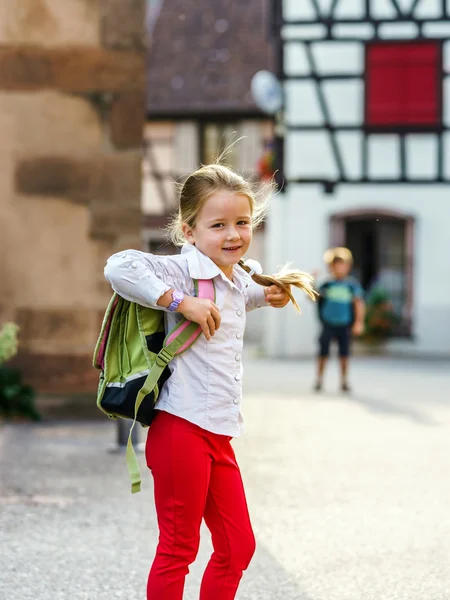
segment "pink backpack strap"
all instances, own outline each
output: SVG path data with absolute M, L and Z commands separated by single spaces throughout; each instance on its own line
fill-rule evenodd
M 173 356 L 179 355 L 190 347 L 202 332 L 201 327 L 197 324 L 185 319 L 183 319 L 166 337 L 164 344 L 164 348 L 169 347 L 168 349 L 173 351 Z M 206 280 L 194 280 L 194 284 L 196 297 L 215 301 L 215 288 L 212 279 Z
M 104 359 L 106 350 L 106 346 L 112 321 L 115 311 L 119 302 L 119 296 L 115 293 L 114 293 L 107 308 L 103 321 L 100 335 L 95 348 L 93 364 L 94 367 L 100 370 L 104 370 Z
M 194 284 L 196 295 L 197 297 L 212 300 L 210 301 L 215 302 L 215 288 L 212 279 L 205 280 L 194 280 Z

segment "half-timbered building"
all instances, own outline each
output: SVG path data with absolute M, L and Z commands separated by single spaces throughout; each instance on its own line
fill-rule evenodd
M 400 323 L 387 349 L 415 354 L 450 354 L 450 262 L 447 251 L 450 214 L 450 0 L 274 0 L 278 54 L 278 75 L 282 81 L 284 93 L 284 189 L 274 200 L 267 244 L 267 255 L 274 266 L 288 257 L 309 270 L 324 269 L 322 258 L 324 250 L 331 245 L 347 245 L 355 256 L 354 272 L 367 291 L 376 283 L 387 289 Z M 272 354 L 311 354 L 315 347 L 316 322 L 312 306 L 305 306 L 305 318 L 299 320 L 292 310 L 283 315 L 274 310 L 267 319 L 266 344 Z

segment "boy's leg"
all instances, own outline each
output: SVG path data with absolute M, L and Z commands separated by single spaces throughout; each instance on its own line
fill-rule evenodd
M 317 360 L 317 380 L 315 386 L 315 390 L 319 392 L 322 388 L 323 381 L 323 377 L 328 358 L 327 356 L 319 356 Z
M 205 510 L 204 519 L 211 533 L 214 550 L 205 572 L 202 583 L 200 595 L 200 600 L 233 600 L 244 570 L 248 567 L 255 550 L 255 540 L 250 521 L 243 483 L 240 471 L 228 437 L 225 441 L 218 456 L 214 455 L 211 471 L 209 490 Z
M 319 338 L 319 355 L 317 361 L 317 379 L 315 387 L 315 391 L 320 391 L 322 387 L 324 373 L 327 362 L 329 355 L 330 345 L 332 334 L 331 328 L 327 325 L 323 323 L 323 328 L 321 334 Z
M 211 466 L 211 460 L 204 437 L 207 432 L 183 419 L 159 410 L 148 432 L 146 451 L 147 463 L 153 474 L 155 502 L 160 533 L 156 555 L 149 574 L 147 589 L 147 599 L 181 600 L 183 596 L 185 577 L 189 571 L 189 565 L 195 560 L 198 550 L 200 538 L 200 528 L 204 512 L 209 482 Z
M 351 328 L 342 328 L 338 335 L 339 353 L 340 359 L 341 381 L 341 387 L 342 391 L 350 391 L 350 388 L 348 384 L 348 373 L 350 352 L 351 336 Z
M 341 375 L 341 389 L 344 391 L 349 391 L 348 378 L 348 370 L 349 358 L 347 357 L 340 357 Z

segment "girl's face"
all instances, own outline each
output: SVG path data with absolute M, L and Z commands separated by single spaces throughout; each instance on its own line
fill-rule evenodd
M 246 253 L 252 240 L 252 226 L 250 201 L 246 196 L 225 190 L 220 190 L 209 197 L 198 214 L 194 228 L 190 228 L 187 224 L 183 224 L 183 232 L 188 242 L 194 244 L 198 249 L 212 260 L 224 273 L 228 278 L 232 278 L 233 267 Z

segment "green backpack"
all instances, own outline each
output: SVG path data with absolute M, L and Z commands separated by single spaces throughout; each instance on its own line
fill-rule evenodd
M 195 342 L 202 332 L 200 325 L 183 318 L 169 334 L 165 336 L 163 311 L 145 307 L 125 299 L 115 293 L 112 297 L 107 308 L 95 350 L 93 364 L 100 372 L 96 406 L 112 419 L 125 418 L 133 420 L 128 439 L 126 451 L 126 460 L 132 484 L 131 488 L 132 494 L 140 491 L 141 479 L 138 462 L 131 440 L 132 432 L 137 421 L 146 426 L 150 426 L 154 416 L 156 400 L 163 385 L 170 375 L 168 364 L 172 359 L 188 349 Z M 215 290 L 212 280 L 194 280 L 196 297 L 215 300 Z

